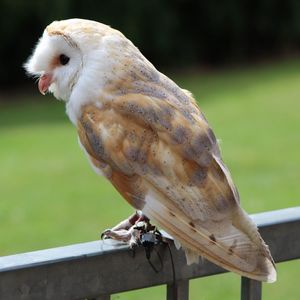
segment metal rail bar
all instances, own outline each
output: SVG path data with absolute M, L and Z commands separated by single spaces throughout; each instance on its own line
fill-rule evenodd
M 243 277 L 242 276 L 241 285 L 241 299 L 244 300 L 260 300 L 262 296 L 262 283 L 258 281 Z
M 12 300 L 69 299 L 109 299 L 111 294 L 164 284 L 168 285 L 167 292 L 167 299 L 188 299 L 188 279 L 212 275 L 226 272 L 225 270 L 205 260 L 187 267 L 183 251 L 179 251 L 171 244 L 171 249 L 176 271 L 176 283 L 173 282 L 172 265 L 169 251 L 165 245 L 159 245 L 156 249 L 160 254 L 163 261 L 163 268 L 161 272 L 157 273 L 150 267 L 142 248 L 138 248 L 134 255 L 128 246 L 109 240 L 86 243 L 8 256 L 0 258 L 0 299 Z M 269 246 L 275 261 L 280 262 L 300 258 L 300 207 L 256 214 L 251 216 L 257 224 L 264 239 Z M 261 294 L 260 285 L 251 280 L 243 279 L 241 295 L 243 300 L 261 298 L 254 298 L 253 293 Z M 153 254 L 151 263 L 159 265 L 159 259 Z

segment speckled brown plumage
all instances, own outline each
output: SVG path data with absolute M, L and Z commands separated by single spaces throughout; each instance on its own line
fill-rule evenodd
M 79 134 L 81 141 L 95 162 L 109 169 L 104 172 L 106 176 L 130 204 L 137 209 L 143 210 L 147 201 L 146 195 L 153 190 L 164 208 L 160 211 L 150 211 L 151 216 L 186 248 L 191 249 L 221 265 L 244 274 L 251 272 L 257 276 L 268 272 L 268 268 L 262 269 L 264 258 L 272 260 L 267 248 L 261 240 L 254 226 L 246 227 L 239 224 L 244 222 L 245 215 L 241 210 L 237 191 L 225 166 L 220 157 L 220 152 L 213 132 L 191 95 L 181 89 L 170 80 L 161 75 L 146 75 L 129 70 L 128 75 L 107 86 L 112 101 L 101 100 L 106 104 L 99 108 L 94 105 L 86 105 L 82 110 L 82 116 L 79 121 Z M 169 211 L 168 217 L 164 211 Z
M 129 203 L 159 225 L 175 238 L 185 250 L 188 263 L 196 262 L 200 255 L 225 268 L 251 278 L 271 282 L 276 281 L 276 273 L 270 252 L 259 234 L 255 225 L 240 206 L 239 195 L 228 171 L 222 160 L 216 138 L 213 132 L 191 93 L 182 89 L 170 79 L 158 71 L 122 33 L 98 22 L 77 19 L 54 22 L 47 27 L 26 67 L 27 71 L 34 76 L 39 76 L 39 89 L 43 94 L 48 90 L 53 92 L 54 96 L 65 101 L 67 114 L 77 129 L 81 143 L 93 166 L 106 177 Z M 69 63 L 61 63 L 60 53 L 67 57 Z

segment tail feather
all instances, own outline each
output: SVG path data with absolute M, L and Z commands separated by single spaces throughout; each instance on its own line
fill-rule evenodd
M 255 224 L 245 212 L 238 206 L 236 210 L 231 216 L 217 222 L 213 221 L 209 222 L 193 221 L 193 222 L 176 207 L 172 207 L 172 213 L 161 201 L 157 201 L 153 197 L 152 202 L 155 208 L 147 206 L 144 212 L 148 217 L 154 220 L 176 240 L 182 245 L 186 252 L 187 263 L 190 264 L 199 261 L 199 255 L 226 269 L 256 280 L 270 282 L 276 281 L 276 269 L 271 255 L 268 248 L 262 239 Z M 167 214 L 171 216 L 166 218 Z
M 200 257 L 198 253 L 193 251 L 188 248 L 183 249 L 185 250 L 185 254 L 187 263 L 187 265 L 190 265 L 194 263 L 198 264 L 199 262 Z

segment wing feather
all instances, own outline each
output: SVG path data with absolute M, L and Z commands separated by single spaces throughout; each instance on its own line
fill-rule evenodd
M 239 196 L 229 172 L 221 159 L 216 139 L 206 120 L 190 95 L 178 88 L 166 76 L 154 82 L 150 82 L 146 89 L 145 84 L 138 90 L 124 80 L 120 88 L 123 92 L 115 97 L 101 108 L 91 105 L 84 107 L 79 129 L 80 141 L 99 168 L 109 165 L 111 171 L 106 173 L 107 177 L 130 204 L 144 212 L 149 218 L 153 219 L 179 242 L 186 251 L 188 262 L 193 262 L 200 255 L 227 269 L 255 279 L 270 282 L 276 280 L 276 273 L 270 252 L 260 236 L 255 225 L 239 205 Z

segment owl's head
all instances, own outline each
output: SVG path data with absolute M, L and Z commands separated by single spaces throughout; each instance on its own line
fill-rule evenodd
M 52 92 L 56 98 L 68 101 L 74 89 L 79 83 L 90 91 L 96 88 L 95 82 L 95 78 L 100 78 L 101 73 L 105 72 L 110 67 L 112 60 L 110 56 L 107 52 L 107 47 L 103 46 L 109 41 L 117 41 L 122 39 L 122 34 L 106 25 L 93 21 L 78 19 L 68 19 L 70 20 L 56 21 L 47 26 L 33 53 L 24 66 L 28 74 L 38 78 L 38 86 L 41 93 L 44 94 L 48 91 Z M 99 81 L 96 86 L 99 88 Z

